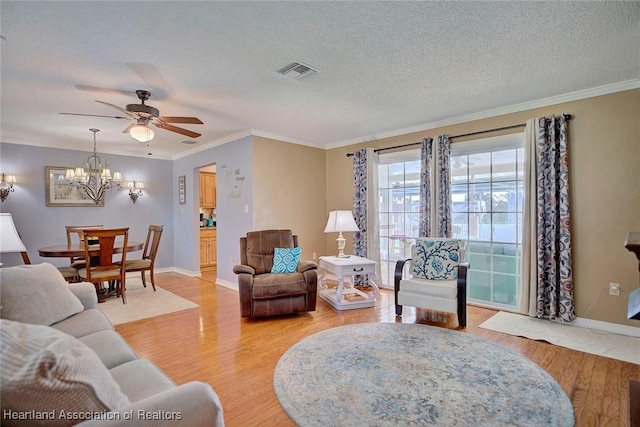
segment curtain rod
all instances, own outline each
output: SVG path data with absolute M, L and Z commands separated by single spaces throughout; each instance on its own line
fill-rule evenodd
M 463 134 L 453 136 L 449 137 L 451 139 L 464 137 L 477 135 L 481 134 L 494 132 L 511 129 L 527 126 L 525 122 L 520 124 L 511 125 L 503 127 L 495 128 L 479 131 Z M 419 142 L 409 143 L 395 146 L 375 149 L 374 152 L 378 152 L 383 151 L 399 148 L 422 144 L 422 141 Z M 563 117 L 568 121 L 572 119 L 572 116 L 569 114 L 563 114 Z M 346 156 L 350 157 L 354 155 L 354 153 L 347 153 Z

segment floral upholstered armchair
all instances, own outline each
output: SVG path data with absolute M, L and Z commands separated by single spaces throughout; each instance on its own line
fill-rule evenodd
M 404 305 L 452 313 L 457 314 L 459 327 L 466 328 L 466 312 L 467 278 L 468 264 L 463 262 L 464 256 L 464 241 L 459 239 L 441 238 L 418 238 L 412 248 L 412 259 L 397 260 L 394 281 L 394 288 L 396 311 L 396 316 L 401 316 Z M 405 269 L 406 262 L 409 261 L 409 268 Z M 407 277 L 404 277 L 407 269 Z

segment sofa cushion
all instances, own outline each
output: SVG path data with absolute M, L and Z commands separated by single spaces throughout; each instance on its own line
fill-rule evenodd
M 420 279 L 435 280 L 451 280 L 457 278 L 458 266 L 460 262 L 461 241 L 457 239 L 435 238 L 421 238 L 416 241 L 413 250 L 411 271 L 413 276 Z
M 175 387 L 175 383 L 160 370 L 156 365 L 149 361 L 144 359 L 138 359 L 125 363 L 111 369 L 110 373 L 115 381 L 119 384 L 121 390 L 128 397 L 131 402 L 136 402 Z
M 44 413 L 54 411 L 56 418 L 53 422 L 45 420 L 46 425 L 69 425 L 77 423 L 77 420 L 61 418 L 60 413 L 77 414 L 100 413 L 104 411 L 111 411 L 130 404 L 129 400 L 123 393 L 97 355 L 83 343 L 73 337 L 47 326 L 33 325 L 5 320 L 0 320 L 0 383 L 2 413 L 6 411 Z M 31 426 L 39 424 L 31 418 L 27 424 Z
M 56 267 L 48 263 L 23 265 L 0 269 L 0 297 L 2 301 L 2 307 L 0 313 L 0 318 L 33 324 L 50 325 L 84 310 L 83 304 L 67 287 L 67 283 Z
M 273 265 L 270 273 L 293 273 L 297 271 L 297 268 L 301 255 L 302 248 L 298 247 L 292 248 L 275 248 L 274 251 Z
M 109 369 L 137 359 L 137 355 L 117 331 L 107 330 L 97 332 L 78 338 L 83 343 L 89 347 L 100 359 L 107 369 Z
M 114 330 L 113 326 L 107 317 L 101 310 L 96 308 L 85 310 L 73 316 L 51 325 L 54 328 L 77 338 L 100 331 L 107 330 Z

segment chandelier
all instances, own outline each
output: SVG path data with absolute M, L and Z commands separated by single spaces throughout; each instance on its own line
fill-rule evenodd
M 81 191 L 96 204 L 100 204 L 104 199 L 106 192 L 112 189 L 115 184 L 119 192 L 122 189 L 121 183 L 123 179 L 121 172 L 114 171 L 113 176 L 106 162 L 103 162 L 97 154 L 96 141 L 96 134 L 100 129 L 91 128 L 90 131 L 93 132 L 93 154 L 86 159 L 84 166 L 66 170 L 65 180 L 69 182 Z

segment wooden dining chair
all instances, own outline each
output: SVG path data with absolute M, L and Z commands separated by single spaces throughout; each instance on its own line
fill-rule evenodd
M 126 296 L 125 269 L 128 238 L 128 233 L 129 227 L 125 228 L 103 229 L 87 229 L 83 230 L 83 237 L 85 252 L 86 267 L 78 270 L 78 274 L 83 281 L 90 282 L 94 284 L 100 300 L 104 300 L 103 291 L 103 282 L 113 282 L 115 285 L 116 294 L 122 297 L 123 304 L 126 304 Z M 116 239 L 121 237 L 123 240 L 120 262 L 114 262 L 113 257 L 116 252 L 115 249 Z M 99 255 L 91 252 L 95 250 L 95 245 L 90 245 L 89 237 L 98 239 Z
M 76 242 L 83 243 L 84 239 L 83 234 L 83 229 L 102 229 L 105 227 L 101 224 L 97 225 L 73 225 L 65 226 L 66 231 L 67 243 L 69 246 Z M 85 262 L 84 257 L 70 257 L 70 266 L 77 270 L 85 267 Z
M 148 231 L 141 259 L 126 260 L 125 265 L 125 272 L 141 272 L 143 286 L 146 287 L 145 273 L 149 270 L 151 283 L 154 291 L 156 291 L 154 276 L 154 265 L 163 229 L 163 225 L 150 225 Z

